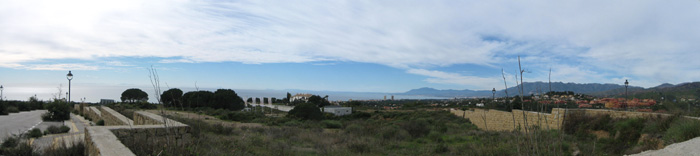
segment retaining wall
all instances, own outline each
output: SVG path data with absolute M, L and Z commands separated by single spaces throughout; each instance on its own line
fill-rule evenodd
M 128 122 L 128 125 L 114 126 L 96 126 L 86 127 L 85 139 L 87 154 L 91 156 L 97 156 L 101 155 L 110 156 L 120 156 L 124 155 L 129 156 L 135 154 L 125 145 L 144 145 L 163 144 L 167 142 L 177 146 L 184 147 L 190 142 L 191 138 L 190 134 L 191 130 L 189 126 L 167 118 L 163 121 L 163 117 L 152 113 L 137 110 L 134 114 L 134 121 Z M 123 115 L 116 113 L 115 118 L 125 117 Z M 116 112 L 106 107 L 105 112 Z M 123 120 L 123 118 L 118 120 Z
M 104 120 L 104 122 L 105 126 L 120 125 L 133 125 L 133 121 L 130 119 L 119 113 L 108 107 L 100 107 L 100 110 L 103 112 L 102 116 L 102 120 Z
M 87 108 L 82 111 L 84 111 L 83 113 L 86 117 L 90 118 L 93 122 L 97 122 L 98 120 L 102 120 L 102 112 L 97 108 L 93 106 L 89 107 L 87 107 Z
M 667 116 L 669 114 L 641 112 L 634 112 L 594 109 L 567 109 L 555 108 L 549 113 L 541 113 L 528 111 L 516 110 L 509 112 L 496 110 L 476 109 L 463 111 L 459 110 L 451 109 L 450 112 L 455 115 L 469 119 L 472 123 L 482 130 L 495 131 L 501 131 L 524 130 L 524 126 L 533 127 L 539 127 L 542 129 L 560 129 L 565 115 L 576 114 L 596 116 L 597 115 L 609 115 L 613 118 L 645 118 L 663 116 Z

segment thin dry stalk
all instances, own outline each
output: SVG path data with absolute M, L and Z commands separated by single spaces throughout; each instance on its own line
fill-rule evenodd
M 524 108 L 524 90 L 523 75 L 522 77 L 524 70 L 522 70 L 522 68 L 520 58 L 520 56 L 518 56 L 519 69 L 520 75 L 520 92 L 521 104 L 523 107 Z M 528 134 L 530 142 L 530 146 L 535 145 L 535 148 L 534 155 L 538 155 L 537 153 L 538 147 L 537 143 L 532 143 L 533 140 L 532 135 Z M 525 124 L 526 132 L 527 132 L 529 126 L 526 114 L 525 114 L 523 110 L 523 116 Z
M 149 71 L 149 78 L 153 87 L 155 94 L 154 94 L 157 100 L 158 104 L 162 104 L 159 94 L 160 96 L 161 92 L 159 76 L 156 69 L 152 66 L 148 69 Z M 164 127 L 166 132 L 166 141 L 165 145 L 166 147 L 170 147 L 170 130 L 167 124 L 167 119 L 165 115 L 164 107 L 160 107 L 160 114 L 162 118 Z
M 509 96 L 507 90 L 508 88 L 505 75 L 504 72 L 503 68 L 502 71 L 502 75 L 505 88 L 504 91 L 506 95 L 506 97 L 504 101 L 505 104 L 508 104 Z M 513 105 L 514 104 L 510 103 L 510 107 L 513 123 L 513 128 L 514 130 L 517 129 L 516 126 L 516 121 L 514 115 L 513 109 Z M 515 138 L 516 137 L 518 142 L 516 145 L 518 154 L 520 154 L 520 141 L 521 143 L 520 136 L 519 138 L 516 134 Z M 514 134 L 519 133 L 514 131 Z

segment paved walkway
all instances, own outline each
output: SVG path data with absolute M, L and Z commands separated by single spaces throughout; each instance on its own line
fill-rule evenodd
M 44 110 L 36 110 L 32 111 L 28 111 L 16 113 L 12 113 L 5 115 L 0 116 L 0 140 L 3 140 L 9 137 L 14 135 L 18 135 L 26 132 L 31 129 L 35 128 L 42 122 L 41 115 L 48 111 Z

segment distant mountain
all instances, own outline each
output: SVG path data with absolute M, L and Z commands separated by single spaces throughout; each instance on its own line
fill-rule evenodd
M 594 83 L 582 84 L 574 83 L 552 82 L 551 85 L 551 91 L 572 91 L 576 93 L 584 93 L 582 94 L 597 93 L 622 88 L 624 93 L 624 85 L 612 84 L 602 84 Z M 402 94 L 409 95 L 420 95 L 442 97 L 488 97 L 492 96 L 492 90 L 471 90 L 467 89 L 463 90 L 439 90 L 431 88 L 421 88 L 417 89 L 414 89 Z M 526 95 L 542 93 L 547 93 L 550 89 L 550 84 L 546 82 L 525 82 L 523 86 L 524 86 L 524 94 Z M 513 96 L 519 93 L 517 87 L 511 87 L 507 89 L 507 91 L 509 96 Z M 506 96 L 506 92 L 503 90 L 499 90 L 496 92 L 496 96 L 501 97 Z M 629 87 L 632 88 L 638 88 L 643 89 L 640 87 Z
M 425 88 L 414 89 L 404 93 L 402 94 L 407 95 L 422 95 L 427 96 L 448 97 L 458 97 L 468 95 L 473 96 L 477 95 L 482 96 L 487 94 L 484 93 L 487 93 L 486 91 L 475 91 L 467 89 L 463 90 L 438 90 L 433 88 L 423 87 Z M 489 91 L 488 90 L 488 94 L 491 94 L 491 91 Z
M 658 89 L 665 88 L 674 87 L 675 85 L 667 83 L 665 83 L 658 86 L 654 87 L 651 88 Z
M 636 88 L 628 89 L 628 98 L 646 98 L 657 99 L 657 100 L 662 98 L 670 100 L 684 98 L 696 99 L 700 98 L 700 82 L 693 82 L 691 83 L 683 83 L 676 85 L 668 84 L 664 84 L 654 87 L 646 89 L 640 88 Z M 596 93 L 594 94 L 595 96 L 618 97 L 625 97 L 625 92 L 623 88 Z

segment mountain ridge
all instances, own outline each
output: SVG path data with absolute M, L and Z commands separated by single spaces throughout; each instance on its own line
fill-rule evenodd
M 418 89 L 413 89 L 403 93 L 405 95 L 419 95 L 443 97 L 489 97 L 493 96 L 493 92 L 490 90 L 469 90 L 471 89 L 457 90 L 452 89 L 444 90 L 440 90 L 427 87 L 423 87 Z M 587 83 L 576 83 L 570 82 L 566 83 L 562 82 L 551 82 L 551 91 L 572 91 L 576 93 L 581 93 L 586 94 L 603 92 L 615 89 L 624 88 L 624 85 L 615 84 Z M 547 82 L 536 81 L 538 82 L 526 82 L 518 86 L 524 86 L 524 94 L 526 95 L 544 93 L 549 91 L 550 84 Z M 513 96 L 519 92 L 516 85 L 505 90 L 497 90 L 495 96 L 500 97 L 506 96 L 506 91 L 508 92 L 508 96 Z M 643 89 L 642 87 L 631 86 L 628 88 Z

